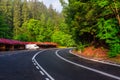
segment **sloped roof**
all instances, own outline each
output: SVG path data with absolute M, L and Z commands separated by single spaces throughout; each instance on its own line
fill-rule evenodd
M 17 45 L 22 45 L 26 43 L 16 40 L 7 39 L 3 38 L 0 38 L 0 43 L 6 44 Z
M 44 45 L 50 45 L 57 46 L 59 44 L 52 42 L 24 42 L 16 40 L 7 39 L 3 38 L 0 38 L 0 43 L 7 44 L 16 45 L 20 45 L 31 44 Z

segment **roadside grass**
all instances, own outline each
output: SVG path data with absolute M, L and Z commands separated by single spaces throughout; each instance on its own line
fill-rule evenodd
M 118 56 L 113 58 L 109 58 L 110 61 L 120 64 L 120 53 Z
M 59 46 L 56 48 L 68 48 L 65 46 Z

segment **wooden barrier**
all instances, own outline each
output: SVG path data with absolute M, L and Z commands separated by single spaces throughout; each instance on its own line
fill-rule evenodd
M 9 44 L 5 44 L 5 47 L 6 51 L 13 51 L 14 49 L 14 45 Z
M 5 44 L 0 43 L 0 51 L 5 51 L 6 49 L 6 48 Z
M 7 51 L 20 50 L 24 50 L 25 49 L 25 45 L 28 44 L 35 44 L 39 46 L 41 48 L 55 48 L 59 45 L 53 42 L 23 42 L 15 40 L 8 39 L 2 38 L 0 38 L 0 51 Z

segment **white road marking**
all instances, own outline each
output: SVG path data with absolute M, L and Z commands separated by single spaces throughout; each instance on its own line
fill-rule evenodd
M 38 68 L 40 67 L 36 66 L 37 69 L 40 69 Z
M 37 55 L 47 50 L 43 50 L 38 52 L 33 56 L 32 60 L 34 60 L 34 61 L 39 68 L 49 77 L 48 80 L 50 77 L 50 80 L 55 80 L 52 76 L 47 73 L 45 69 L 41 68 L 43 67 L 41 66 L 40 65 L 35 58 L 36 58 Z
M 32 63 L 35 65 L 36 67 L 36 63 Z
M 87 60 L 91 60 L 92 61 L 101 63 L 110 65 L 120 67 L 120 65 L 107 62 L 97 60 L 93 59 L 88 59 L 90 58 L 83 57 L 79 55 L 72 53 L 71 49 L 69 52 L 70 53 L 74 55 Z
M 38 71 L 43 75 L 45 75 L 42 71 Z
M 120 77 L 107 73 L 99 70 L 95 69 L 82 65 L 76 63 L 66 59 L 62 57 L 58 54 L 59 50 L 58 50 L 55 52 L 56 56 L 57 56 L 61 59 L 67 62 L 82 68 L 95 72 L 103 75 L 106 76 L 119 80 L 120 80 Z

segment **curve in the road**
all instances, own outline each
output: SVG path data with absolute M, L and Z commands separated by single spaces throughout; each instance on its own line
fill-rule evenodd
M 91 71 L 101 74 L 105 76 L 107 76 L 115 79 L 120 80 L 120 77 L 113 75 L 110 74 L 99 70 L 95 69 L 82 65 L 76 63 L 66 59 L 59 55 L 58 52 L 61 50 L 56 50 L 55 55 L 56 53 L 56 56 L 65 61 L 71 64 L 75 65 L 79 67 L 84 68 Z
M 45 80 L 55 80 L 43 67 L 38 63 L 36 59 L 35 59 L 37 55 L 47 50 L 43 50 L 38 52 L 33 56 L 32 61 L 34 65 L 35 65 L 38 70 L 41 69 L 43 71 L 38 71 L 43 75 L 45 75 L 46 74 L 48 78 L 45 78 Z
M 76 56 L 87 60 L 91 60 L 92 61 L 101 63 L 110 65 L 120 67 L 120 65 L 118 64 L 107 62 L 94 59 L 90 59 L 79 55 L 73 53 L 71 49 L 69 52 L 70 53 Z

